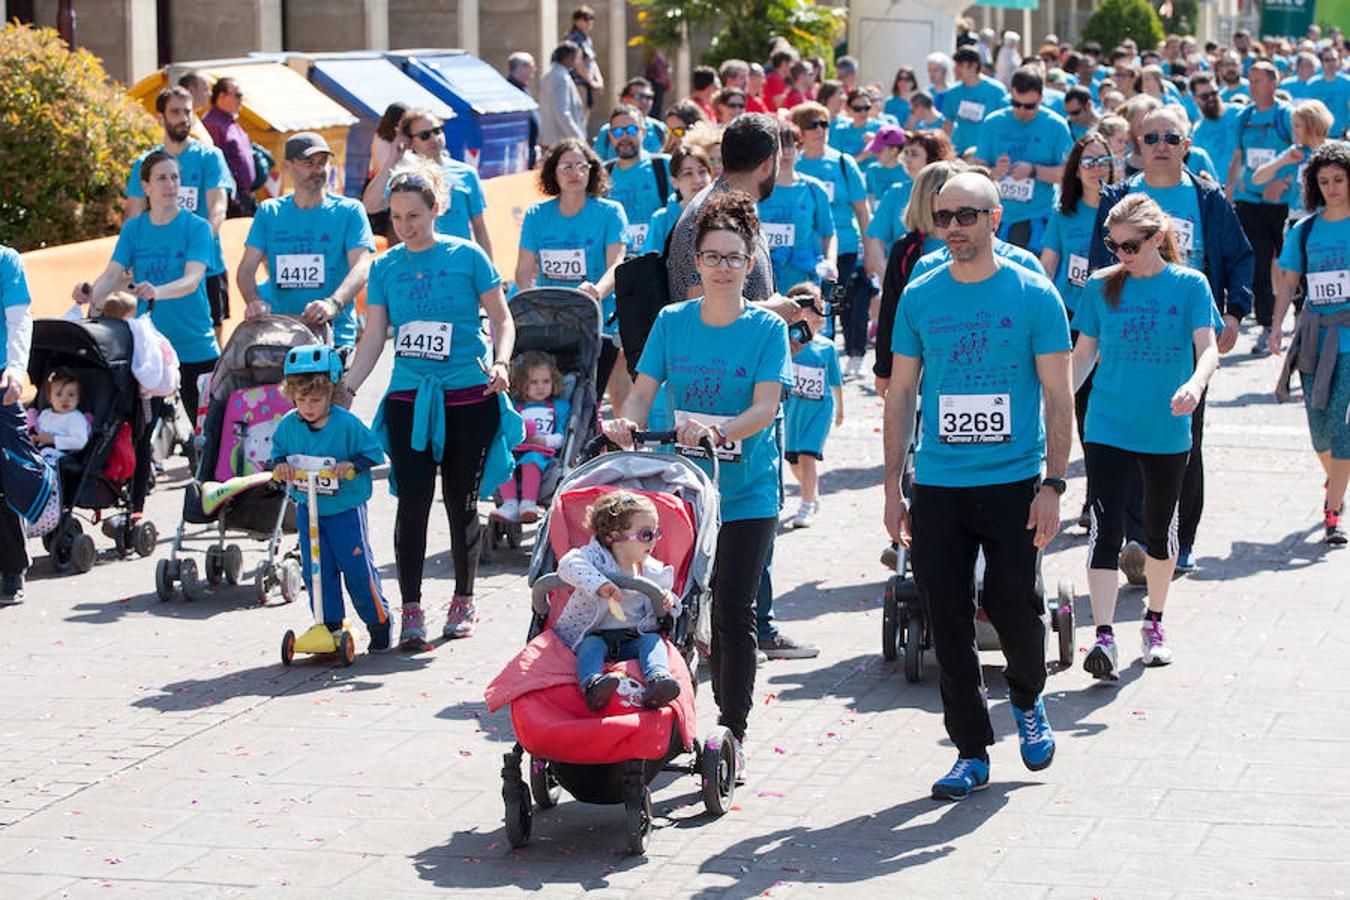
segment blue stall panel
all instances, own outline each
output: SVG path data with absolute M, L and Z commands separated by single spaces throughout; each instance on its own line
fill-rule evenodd
M 490 65 L 461 51 L 425 49 L 393 51 L 386 55 L 402 66 L 407 75 L 438 96 L 454 110 L 458 117 L 446 124 L 447 147 L 455 158 L 476 164 L 483 178 L 526 171 L 530 114 L 539 107 L 530 96 L 516 88 Z

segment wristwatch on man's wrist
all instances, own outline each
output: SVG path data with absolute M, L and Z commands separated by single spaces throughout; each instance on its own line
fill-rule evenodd
M 1067 489 L 1067 485 L 1064 479 L 1058 478 L 1050 478 L 1048 477 L 1043 479 L 1042 484 L 1043 487 L 1048 487 L 1054 491 L 1057 495 L 1062 496 Z

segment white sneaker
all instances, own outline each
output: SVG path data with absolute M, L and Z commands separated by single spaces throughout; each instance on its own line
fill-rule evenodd
M 802 501 L 800 504 L 796 513 L 791 521 L 791 525 L 795 529 L 810 527 L 813 521 L 816 512 L 818 508 L 818 502 L 810 502 Z
M 520 521 L 519 515 L 520 511 L 520 504 L 518 499 L 512 498 L 503 501 L 501 505 L 491 513 L 491 518 L 497 519 L 501 521 L 514 523 Z
M 517 520 L 523 523 L 532 523 L 539 520 L 541 512 L 539 507 L 536 503 L 528 502 L 522 502 L 519 506 L 517 516 Z
M 857 378 L 861 377 L 864 358 L 860 356 L 848 357 L 847 372 L 847 377 L 852 378 Z
M 1129 585 L 1146 585 L 1145 568 L 1147 554 L 1143 546 L 1135 541 L 1128 541 L 1122 551 L 1119 558 L 1119 568 L 1124 573 Z
M 1164 666 L 1172 663 L 1174 658 L 1173 650 L 1167 645 L 1163 627 L 1160 622 L 1152 620 L 1146 620 L 1141 627 L 1142 651 L 1141 658 L 1144 665 L 1148 667 Z
M 1117 647 L 1112 633 L 1101 633 L 1096 636 L 1094 645 L 1084 661 L 1084 669 L 1099 680 L 1114 681 L 1119 680 Z

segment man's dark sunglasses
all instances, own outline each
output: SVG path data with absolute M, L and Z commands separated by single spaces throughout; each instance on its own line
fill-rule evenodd
M 1151 132 L 1143 136 L 1143 140 L 1146 145 L 1152 146 L 1157 144 L 1161 141 L 1165 141 L 1170 146 L 1179 146 L 1184 137 L 1178 133 L 1172 132 Z
M 947 228 L 952 224 L 953 218 L 960 226 L 971 226 L 976 222 L 980 214 L 992 212 L 992 209 L 982 208 L 963 207 L 954 211 L 950 210 L 934 210 L 932 214 L 934 222 L 939 228 Z

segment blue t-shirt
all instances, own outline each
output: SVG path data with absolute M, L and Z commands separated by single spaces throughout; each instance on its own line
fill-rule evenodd
M 1242 153 L 1243 170 L 1241 183 L 1234 194 L 1235 200 L 1256 203 L 1265 203 L 1262 194 L 1264 186 L 1254 184 L 1250 178 L 1255 169 L 1274 158 L 1290 144 L 1292 137 L 1291 105 L 1277 101 L 1271 108 L 1263 112 L 1250 105 L 1240 113 L 1238 123 L 1238 146 Z M 1279 202 L 1288 202 L 1287 197 Z
M 209 222 L 181 208 L 175 218 L 165 226 L 152 224 L 148 210 L 123 224 L 111 259 L 131 273 L 134 281 L 162 285 L 182 278 L 187 262 L 200 262 L 208 267 L 215 251 Z M 216 359 L 220 353 L 213 326 L 204 277 L 193 292 L 178 298 L 157 300 L 151 315 L 152 323 L 170 342 L 182 363 L 198 363 Z M 138 315 L 146 311 L 148 304 L 143 300 L 138 303 Z
M 841 116 L 833 121 L 829 130 L 828 145 L 837 150 L 855 157 L 861 154 L 883 123 L 876 119 L 870 119 L 860 128 L 853 124 L 851 117 Z
M 1329 136 L 1334 139 L 1342 137 L 1350 125 L 1350 78 L 1339 72 L 1335 78 L 1329 80 L 1320 75 L 1307 83 L 1307 98 L 1321 100 L 1333 116 L 1334 120 Z
M 484 212 L 486 205 L 479 174 L 473 166 L 447 156 L 442 161 L 443 176 L 447 190 L 448 206 L 436 219 L 435 230 L 439 233 L 469 240 L 473 239 L 471 220 Z
M 743 412 L 752 405 L 755 384 L 774 381 L 791 388 L 793 381 L 786 322 L 775 314 L 749 304 L 737 319 L 723 327 L 712 327 L 701 322 L 701 298 L 668 305 L 658 314 L 639 361 L 638 372 L 666 384 L 666 406 L 677 425 L 686 413 L 705 424 L 718 424 Z M 727 521 L 774 517 L 778 514 L 778 490 L 781 461 L 772 425 L 739 442 L 740 459 L 721 461 L 719 486 L 721 519 Z M 697 465 L 711 473 L 710 462 L 697 458 Z
M 1059 166 L 1066 159 L 1073 143 L 1067 123 L 1058 115 L 1046 109 L 1038 110 L 1035 118 L 1028 122 L 1019 121 L 1010 107 L 990 114 L 981 128 L 976 156 L 992 167 L 1006 153 L 1014 165 L 1024 162 L 1039 165 Z M 1002 223 L 1006 225 L 1049 216 L 1054 190 L 1053 185 L 1038 178 L 1033 173 L 1020 183 L 1007 176 L 999 184 L 1003 210 Z M 1028 185 L 1031 189 L 1029 199 L 1023 199 Z
M 1226 103 L 1231 103 L 1235 98 L 1240 96 L 1246 98 L 1248 103 L 1250 103 L 1250 92 L 1248 80 L 1242 77 L 1238 85 L 1230 87 L 1226 86 L 1221 87 L 1220 92 L 1221 99 Z
M 1172 220 L 1173 231 L 1179 250 L 1186 255 L 1185 265 L 1203 273 L 1205 260 L 1203 225 L 1200 214 L 1198 194 L 1193 177 L 1183 170 L 1179 184 L 1169 188 L 1154 188 L 1147 184 L 1142 173 L 1132 177 L 1129 181 L 1129 192 L 1143 193 L 1153 198 Z
M 860 169 L 852 157 L 841 153 L 831 147 L 826 147 L 822 156 L 816 159 L 810 159 L 803 155 L 797 162 L 797 172 L 817 178 L 824 186 L 831 205 L 838 242 L 837 251 L 839 255 L 856 254 L 859 248 L 860 235 L 853 204 L 867 200 L 867 191 Z
M 0 369 L 4 368 L 7 362 L 8 331 L 3 311 L 11 307 L 31 305 L 31 297 L 20 254 L 11 247 L 0 245 Z
M 1284 90 L 1289 94 L 1292 101 L 1297 102 L 1304 99 L 1308 99 L 1311 96 L 1308 89 L 1310 82 L 1301 80 L 1296 76 L 1292 76 L 1282 79 L 1279 85 L 1280 89 Z
M 206 220 L 208 213 L 207 191 L 222 187 L 229 193 L 236 192 L 236 186 L 220 149 L 190 138 L 181 154 L 176 156 L 180 172 L 179 206 Z M 143 185 L 140 178 L 142 160 L 153 151 L 149 151 L 135 161 L 128 176 L 126 195 L 130 198 L 144 198 Z M 218 236 L 213 236 L 213 255 L 207 266 L 206 275 L 216 275 L 225 271 L 225 261 Z M 162 144 L 153 150 L 166 149 Z
M 669 170 L 669 157 L 663 154 L 655 157 L 644 156 L 626 170 L 616 163 L 609 170 L 611 183 L 608 198 L 622 205 L 627 221 L 627 250 L 630 255 L 641 251 L 644 245 L 650 221 L 655 213 L 664 208 L 669 198 L 658 195 L 655 166 L 660 165 L 668 174 Z
M 1306 273 L 1350 272 L 1350 219 L 1328 222 L 1319 216 L 1305 219 L 1296 224 L 1286 237 L 1278 262 L 1281 269 L 1289 272 Z M 1306 301 L 1311 308 L 1322 314 L 1337 313 L 1350 309 L 1350 300 L 1322 300 L 1318 295 L 1326 292 L 1310 282 L 1309 296 Z M 1342 326 L 1339 330 L 1339 354 L 1350 354 L 1350 327 Z M 1307 257 L 1305 261 L 1300 245 L 1308 228 L 1313 229 L 1307 235 Z
M 331 406 L 328 420 L 322 428 L 314 429 L 293 410 L 285 415 L 278 424 L 272 438 L 272 462 L 286 462 L 300 469 L 328 468 L 337 463 L 348 462 L 355 464 L 356 474 L 351 480 L 333 478 L 315 482 L 319 517 L 334 515 L 365 505 L 372 495 L 371 468 L 384 460 L 385 455 L 377 437 L 355 414 L 337 406 Z M 290 487 L 290 495 L 298 504 L 308 504 L 307 490 L 301 483 Z
M 901 297 L 892 340 L 892 352 L 923 360 L 920 440 L 916 452 L 916 483 L 938 487 L 968 487 L 1011 483 L 1040 474 L 1046 441 L 1040 402 L 1042 392 L 1034 357 L 1070 350 L 1068 322 L 1059 296 L 1048 279 L 1003 261 L 994 275 L 976 284 L 957 283 L 948 265 L 909 283 Z
M 785 450 L 792 452 L 808 452 L 820 455 L 833 424 L 835 413 L 834 388 L 843 386 L 838 360 L 838 352 L 832 340 L 817 335 L 792 357 L 794 383 L 784 404 Z
M 1084 440 L 1139 453 L 1174 454 L 1191 449 L 1191 416 L 1173 416 L 1170 402 L 1177 389 L 1195 372 L 1194 330 L 1213 326 L 1212 312 L 1214 303 L 1206 276 L 1196 270 L 1170 263 L 1158 274 L 1149 278 L 1126 277 L 1117 306 L 1108 306 L 1103 291 L 1106 275 L 1096 272 L 1084 289 L 1073 325 L 1082 334 L 1099 340 L 1099 358 L 1088 403 Z
M 1067 215 L 1059 211 L 1059 201 L 1057 193 L 1044 235 L 1044 248 L 1057 252 L 1059 259 L 1053 279 L 1053 283 L 1063 299 L 1066 309 L 1071 313 L 1076 312 L 1081 292 L 1090 272 L 1088 265 L 1090 243 L 1098 207 L 1088 205 L 1081 197 L 1075 205 L 1074 212 Z
M 273 310 L 281 314 L 299 316 L 310 302 L 331 296 L 350 272 L 348 252 L 361 248 L 373 251 L 375 247 L 369 220 L 361 203 L 355 199 L 326 194 L 315 208 L 299 209 L 293 195 L 264 201 L 255 214 L 245 244 L 265 254 L 270 275 L 266 297 Z M 335 346 L 347 346 L 355 343 L 356 333 L 353 304 L 348 303 L 333 321 Z
M 641 253 L 655 252 L 659 253 L 664 251 L 665 242 L 678 220 L 683 210 L 679 201 L 672 197 L 665 207 L 654 213 L 648 227 L 645 240 L 640 250 Z
M 867 236 L 882 241 L 887 258 L 893 243 L 903 237 L 906 231 L 903 221 L 903 216 L 912 192 L 913 182 L 907 181 L 893 186 L 885 192 L 869 223 Z
M 908 121 L 911 111 L 909 101 L 903 98 L 896 96 L 891 96 L 886 101 L 883 107 L 885 113 L 891 115 L 903 127 Z
M 777 185 L 769 198 L 757 204 L 761 225 L 773 266 L 775 283 L 785 290 L 802 281 L 818 282 L 815 266 L 823 258 L 822 241 L 835 234 L 835 227 L 827 194 L 821 182 L 809 176 L 798 174 L 792 185 Z
M 1038 275 L 1049 278 L 1036 256 L 1025 249 L 1004 241 L 995 237 L 993 241 L 993 250 L 994 254 Z M 910 275 L 910 282 L 928 272 L 951 262 L 950 250 L 944 244 L 937 249 L 924 254 L 915 264 Z
M 972 88 L 962 82 L 951 88 L 943 95 L 940 105 L 940 110 L 945 118 L 954 121 L 951 141 L 958 156 L 979 145 L 983 123 L 993 113 L 1010 105 L 1008 90 L 1000 82 L 987 76 L 981 76 L 981 82 Z
M 1220 184 L 1227 185 L 1229 166 L 1238 143 L 1238 117 L 1242 108 L 1234 106 L 1226 106 L 1219 119 L 1200 118 L 1192 135 L 1193 147 L 1197 146 L 1205 150 L 1211 159 L 1218 174 Z
M 536 203 L 526 211 L 521 230 L 520 249 L 533 251 L 539 261 L 535 286 L 556 286 L 577 287 L 584 281 L 596 283 L 607 270 L 606 249 L 612 243 L 626 243 L 628 227 L 624 209 L 617 201 L 602 198 L 588 197 L 582 209 L 573 216 L 565 216 L 560 212 L 558 198 Z M 609 323 L 614 311 L 613 293 L 601 299 L 605 333 L 616 333 L 617 325 Z
M 872 206 L 875 209 L 888 190 L 898 184 L 907 184 L 912 183 L 910 177 L 902 165 L 898 163 L 895 166 L 888 168 L 878 164 L 869 167 L 864 174 L 868 193 Z
M 486 253 L 473 241 L 437 234 L 433 246 L 423 251 L 412 252 L 402 243 L 377 258 L 371 266 L 367 290 L 367 305 L 386 307 L 389 323 L 395 328 L 394 343 L 395 356 L 389 391 L 417 390 L 428 378 L 447 391 L 487 383 L 482 366 L 488 365 L 489 340 L 480 322 L 480 296 L 502 283 Z

